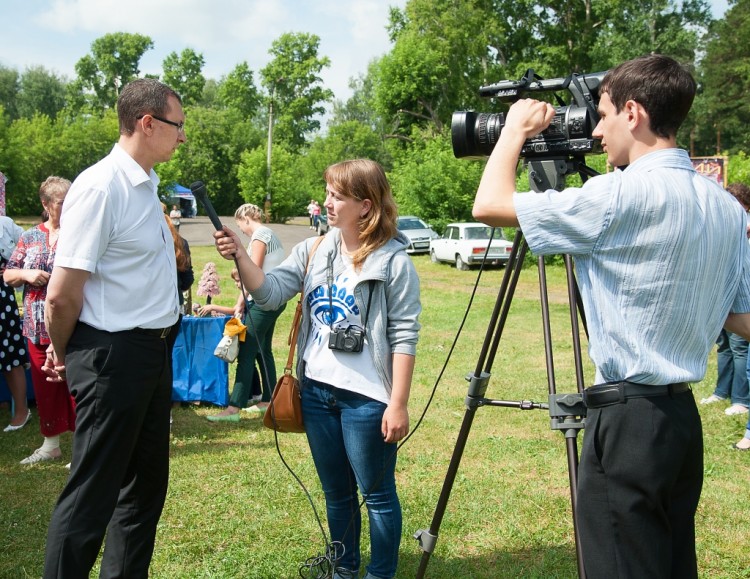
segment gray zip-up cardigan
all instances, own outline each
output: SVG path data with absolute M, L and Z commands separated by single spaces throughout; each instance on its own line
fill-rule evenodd
M 392 389 L 392 353 L 415 355 L 420 325 L 418 318 L 421 311 L 419 279 L 411 259 L 405 250 L 408 245 L 407 239 L 400 231 L 397 236 L 369 255 L 363 266 L 360 279 L 354 293 L 360 312 L 365 312 L 370 291 L 368 281 L 375 280 L 366 331 L 368 342 L 376 370 L 390 397 Z M 276 309 L 299 293 L 304 278 L 303 303 L 303 315 L 297 342 L 298 357 L 296 369 L 298 378 L 304 377 L 304 365 L 303 356 L 310 331 L 310 308 L 305 297 L 314 289 L 326 283 L 327 260 L 329 253 L 333 254 L 333 278 L 346 268 L 340 254 L 340 230 L 332 229 L 321 242 L 312 258 L 308 273 L 304 276 L 309 253 L 316 238 L 310 238 L 296 245 L 284 262 L 267 274 L 264 283 L 252 293 L 253 299 L 261 309 Z

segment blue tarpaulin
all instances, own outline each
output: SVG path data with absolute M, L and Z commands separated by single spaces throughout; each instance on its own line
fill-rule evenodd
M 172 195 L 176 197 L 180 197 L 192 199 L 193 197 L 191 190 L 177 183 L 175 183 L 167 187 L 167 189 Z
M 197 214 L 197 203 L 190 189 L 187 188 L 177 183 L 173 183 L 166 187 L 169 196 L 170 202 L 175 201 L 179 201 L 180 208 L 183 214 L 183 217 L 195 217 Z

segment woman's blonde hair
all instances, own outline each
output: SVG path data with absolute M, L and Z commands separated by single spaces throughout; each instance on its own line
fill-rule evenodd
M 238 221 L 245 219 L 250 219 L 254 221 L 261 222 L 263 221 L 264 215 L 263 211 L 256 205 L 249 203 L 247 203 L 240 206 L 235 212 L 234 218 Z
M 43 204 L 52 201 L 57 194 L 61 195 L 64 197 L 67 193 L 72 183 L 67 179 L 57 176 L 50 176 L 41 183 L 39 191 L 39 196 L 40 200 Z M 49 214 L 44 208 L 41 215 L 42 222 L 49 220 Z
M 361 200 L 370 199 L 371 207 L 367 214 L 358 220 L 358 227 L 360 246 L 352 257 L 355 269 L 360 269 L 368 255 L 382 246 L 397 235 L 397 207 L 385 172 L 379 163 L 365 158 L 344 161 L 330 166 L 323 172 L 326 183 L 339 194 Z

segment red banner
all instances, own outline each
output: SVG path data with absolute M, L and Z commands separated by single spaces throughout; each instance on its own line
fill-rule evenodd
M 714 180 L 724 188 L 727 184 L 727 178 L 728 157 L 721 156 L 715 157 L 692 157 L 691 160 L 696 171 L 701 174 Z

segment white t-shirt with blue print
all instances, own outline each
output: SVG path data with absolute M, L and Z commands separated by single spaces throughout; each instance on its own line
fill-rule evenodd
M 360 312 L 354 296 L 354 290 L 360 279 L 349 260 L 349 267 L 334 279 L 330 291 L 328 285 L 324 284 L 312 290 L 306 297 L 311 313 L 311 321 L 310 334 L 303 357 L 306 364 L 304 373 L 310 378 L 346 390 L 351 391 L 388 404 L 389 398 L 385 388 L 378 377 L 372 357 L 367 336 L 365 336 L 363 351 L 358 353 L 332 350 L 328 346 L 331 327 L 344 329 L 351 326 L 363 327 L 366 312 Z

